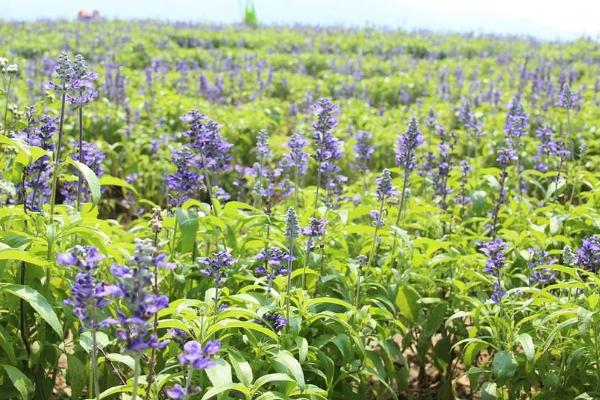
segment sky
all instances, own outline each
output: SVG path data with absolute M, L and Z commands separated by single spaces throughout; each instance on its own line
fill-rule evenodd
M 285 24 L 298 23 L 328 25 L 383 26 L 411 29 L 423 28 L 435 31 L 444 31 L 532 35 L 546 39 L 572 39 L 584 36 L 589 36 L 596 39 L 600 38 L 600 0 L 477 0 L 254 0 L 259 22 Z M 0 0 L 0 19 L 33 20 L 40 18 L 74 18 L 79 9 L 98 9 L 103 16 L 111 18 L 153 18 L 171 20 L 229 23 L 241 21 L 245 0 Z

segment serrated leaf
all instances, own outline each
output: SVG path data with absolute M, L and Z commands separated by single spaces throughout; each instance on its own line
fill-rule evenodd
M 274 360 L 277 369 L 281 372 L 285 371 L 295 379 L 296 383 L 300 389 L 304 389 L 306 387 L 304 377 L 303 371 L 301 365 L 291 353 L 285 350 L 281 350 L 275 355 Z

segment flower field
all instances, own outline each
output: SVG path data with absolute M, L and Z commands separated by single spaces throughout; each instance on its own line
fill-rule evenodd
M 0 399 L 263 399 L 600 399 L 600 186 L 600 42 L 589 40 L 551 42 L 522 37 L 445 34 L 368 28 L 266 27 L 125 21 L 4 23 L 0 27 Z

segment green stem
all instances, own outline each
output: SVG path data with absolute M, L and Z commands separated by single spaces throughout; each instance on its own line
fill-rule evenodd
M 12 81 L 12 77 L 10 76 L 9 75 L 8 83 L 6 87 L 6 99 L 4 115 L 4 135 L 6 136 L 8 132 L 8 113 L 10 97 L 10 90 Z
M 63 92 L 61 103 L 61 110 L 59 122 L 58 142 L 56 148 L 54 155 L 52 175 L 51 193 L 50 204 L 50 218 L 51 222 L 53 222 L 56 194 L 58 177 L 58 173 L 63 137 L 63 131 L 64 121 L 66 94 Z
M 98 400 L 100 392 L 99 387 L 98 367 L 97 356 L 97 340 L 96 329 L 91 329 L 92 344 L 91 355 L 91 372 L 92 370 L 91 378 L 93 381 L 93 386 L 96 400 Z M 95 325 L 95 308 L 94 306 L 93 317 L 93 322 Z M 92 385 L 90 385 L 90 392 L 92 389 Z
M 79 134 L 78 153 L 79 157 L 78 161 L 83 163 L 83 115 L 82 111 L 83 107 L 81 105 L 78 109 L 79 115 Z M 80 211 L 80 207 L 82 198 L 83 178 L 83 174 L 80 172 L 78 172 L 79 179 L 78 180 L 77 193 L 77 197 L 76 210 Z
M 134 367 L 133 374 L 134 372 L 132 390 L 131 395 L 131 399 L 129 400 L 136 400 L 137 396 L 139 381 L 139 377 L 141 372 L 140 363 L 140 355 L 141 354 L 137 353 L 133 356 L 134 360 Z
M 395 225 L 397 228 L 403 211 L 406 199 L 406 193 L 408 182 L 409 176 L 409 170 L 405 168 L 404 173 L 404 178 L 400 201 L 398 214 L 395 223 Z M 397 230 L 394 230 L 392 250 L 391 252 L 392 262 L 392 268 L 395 268 L 396 264 L 395 254 L 397 245 Z
M 294 240 L 293 235 L 290 240 L 289 249 L 288 254 L 289 252 L 288 269 L 287 283 L 286 292 L 286 317 L 288 322 L 288 326 L 290 326 L 289 321 L 290 323 L 290 294 L 292 279 L 293 256 Z

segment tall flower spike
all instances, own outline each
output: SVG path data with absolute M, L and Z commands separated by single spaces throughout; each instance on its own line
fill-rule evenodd
M 290 151 L 286 153 L 281 160 L 280 165 L 284 170 L 288 171 L 296 168 L 299 174 L 303 174 L 306 172 L 308 164 L 308 155 L 304 149 L 309 143 L 307 139 L 303 137 L 300 132 L 295 132 L 286 144 Z
M 414 170 L 416 163 L 416 151 L 417 147 L 423 144 L 423 136 L 419 129 L 417 119 L 413 116 L 410 121 L 406 132 L 400 136 L 397 142 L 396 155 L 396 162 L 406 170 L 410 171 Z
M 600 237 L 596 236 L 592 236 L 583 240 L 582 246 L 578 249 L 574 258 L 574 262 L 583 268 L 589 271 L 594 272 L 598 272 L 600 269 Z
M 574 109 L 577 101 L 577 96 L 573 92 L 569 84 L 565 82 L 563 85 L 559 94 L 557 105 L 558 106 L 568 110 Z
M 155 314 L 168 306 L 168 296 L 151 294 L 148 289 L 152 286 L 154 276 L 152 271 L 155 267 L 160 268 L 173 269 L 175 265 L 165 262 L 166 255 L 158 254 L 150 239 L 137 239 L 134 254 L 127 266 L 116 264 L 111 267 L 111 274 L 118 279 L 116 296 L 122 298 L 121 306 L 117 312 L 117 319 L 109 318 L 102 322 L 104 326 L 116 325 L 120 327 L 116 331 L 117 338 L 125 342 L 125 350 L 138 353 L 148 348 L 161 348 L 167 345 L 167 341 L 159 342 L 155 334 L 151 334 L 152 321 Z
M 295 209 L 292 207 L 288 207 L 286 214 L 286 224 L 285 235 L 288 240 L 292 240 L 298 237 L 300 230 L 298 220 Z
M 486 264 L 484 270 L 484 272 L 493 276 L 497 279 L 493 284 L 493 292 L 491 298 L 497 304 L 506 293 L 502 287 L 500 278 L 501 274 L 501 270 L 505 267 L 505 255 L 504 253 L 508 248 L 507 244 L 500 238 L 496 238 L 483 244 L 480 251 L 487 256 Z
M 393 195 L 394 194 L 394 190 L 392 186 L 392 178 L 389 170 L 387 168 L 382 171 L 381 176 L 376 179 L 376 186 L 377 184 L 376 191 L 378 201 L 383 201 L 384 199 Z
M 356 139 L 356 143 L 354 147 L 354 151 L 356 155 L 355 161 L 357 169 L 361 171 L 365 171 L 368 170 L 368 164 L 371 159 L 374 152 L 371 142 L 372 136 L 370 132 L 362 131 L 355 134 L 354 137 Z

